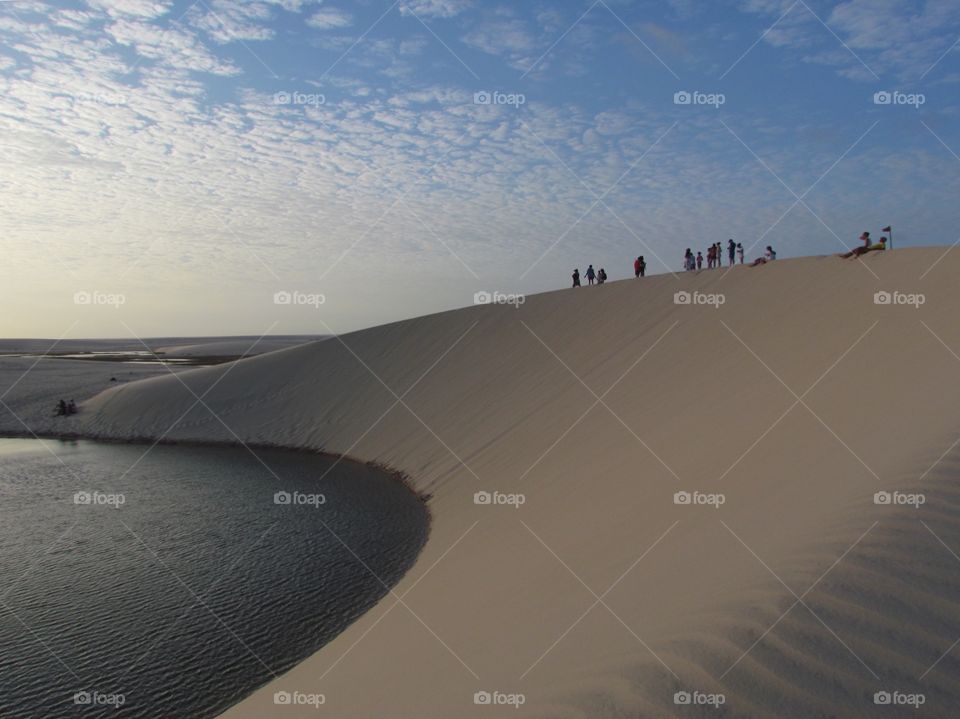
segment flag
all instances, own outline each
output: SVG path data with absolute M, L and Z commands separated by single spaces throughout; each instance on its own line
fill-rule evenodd
M 881 230 L 884 232 L 890 232 L 892 231 L 892 227 L 890 226 L 888 226 L 884 228 Z

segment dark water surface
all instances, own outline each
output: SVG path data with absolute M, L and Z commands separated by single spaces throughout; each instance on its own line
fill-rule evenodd
M 305 453 L 220 448 L 134 445 L 0 439 L 0 717 L 212 717 L 318 649 L 379 600 L 413 563 L 428 535 L 426 507 L 396 479 L 374 469 L 344 460 L 320 480 L 335 460 Z

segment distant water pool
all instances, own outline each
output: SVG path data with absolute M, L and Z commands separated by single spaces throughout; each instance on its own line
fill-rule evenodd
M 429 534 L 425 505 L 392 476 L 366 466 L 305 453 L 239 448 L 131 445 L 0 438 L 0 717 L 213 717 L 317 650 L 383 597 L 413 563 Z

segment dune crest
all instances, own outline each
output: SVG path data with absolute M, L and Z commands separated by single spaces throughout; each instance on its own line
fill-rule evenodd
M 876 692 L 924 697 L 923 716 L 952 716 L 960 694 L 956 681 L 960 612 L 960 539 L 957 438 L 960 434 L 960 290 L 953 275 L 958 264 L 939 247 L 878 253 L 861 262 L 830 257 L 780 260 L 762 267 L 651 277 L 528 297 L 522 306 L 479 306 L 408 320 L 229 364 L 144 380 L 104 392 L 83 405 L 83 430 L 96 436 L 239 442 L 316 449 L 382 463 L 406 473 L 417 490 L 431 495 L 433 533 L 418 563 L 387 598 L 314 656 L 230 709 L 229 718 L 275 715 L 274 691 L 324 692 L 327 713 L 337 716 L 483 717 L 508 710 L 474 703 L 477 691 L 524 698 L 511 717 L 717 716 L 703 696 L 719 696 L 731 716 L 869 716 L 907 710 L 875 705 Z M 284 716 L 317 716 L 309 707 L 284 707 Z M 722 304 L 691 299 L 722 295 Z

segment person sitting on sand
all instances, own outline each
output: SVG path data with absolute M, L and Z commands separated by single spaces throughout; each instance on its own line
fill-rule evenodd
M 858 247 L 846 253 L 842 253 L 838 256 L 845 259 L 853 257 L 859 257 L 871 251 L 882 251 L 886 249 L 887 238 L 882 236 L 878 243 L 870 244 L 866 244 L 862 247 Z M 868 235 L 870 233 L 863 233 Z
M 63 416 L 67 414 L 67 405 L 64 399 L 60 399 L 57 404 L 55 412 L 55 416 Z
M 764 256 L 758 258 L 753 262 L 749 266 L 753 267 L 768 263 L 776 259 L 776 253 L 771 246 L 767 246 Z
M 591 263 L 587 268 L 585 275 L 588 281 L 588 285 L 593 285 L 595 281 L 596 275 Z
M 575 268 L 572 275 L 573 287 L 581 287 L 579 268 Z

